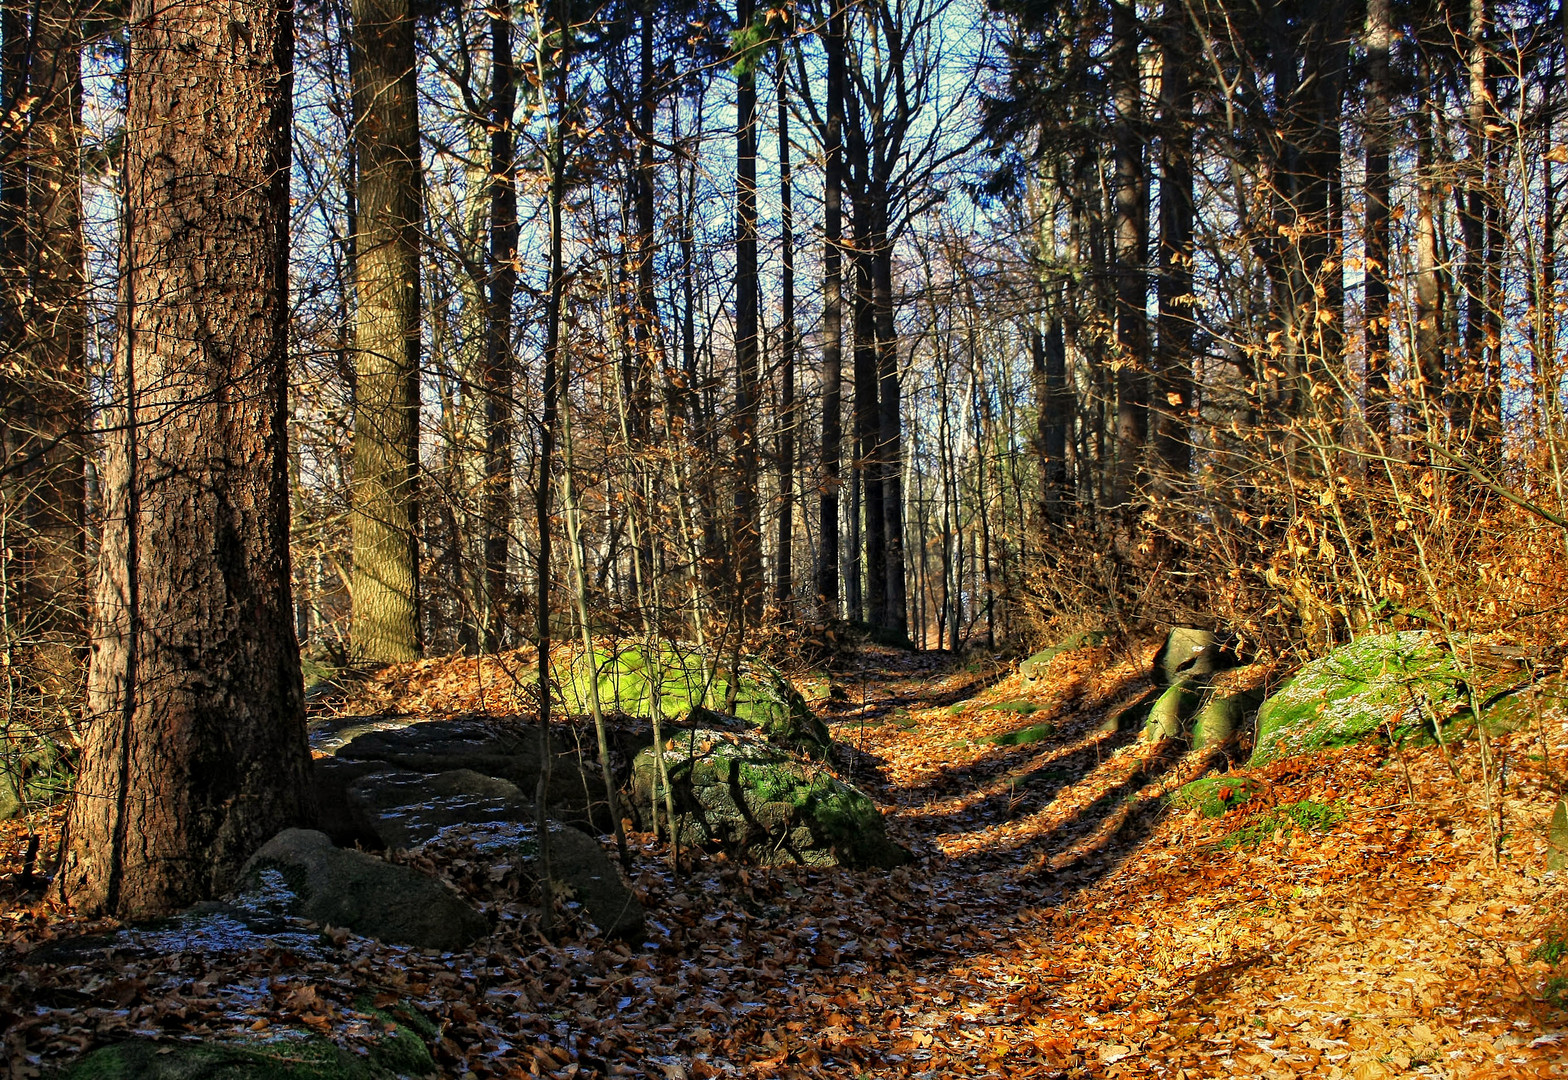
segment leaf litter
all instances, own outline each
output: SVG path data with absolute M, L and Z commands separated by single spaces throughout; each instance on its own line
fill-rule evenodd
M 38 1077 L 94 1047 L 134 1036 L 169 1040 L 310 1030 L 352 1048 L 375 1038 L 389 1014 L 425 1033 L 441 1073 L 457 1078 L 968 1077 L 1495 1077 L 1568 1075 L 1568 960 L 1549 944 L 1568 935 L 1568 881 L 1545 867 L 1545 831 L 1568 763 L 1568 720 L 1558 713 L 1493 745 L 1505 769 L 1498 857 L 1491 857 L 1476 747 L 1454 747 L 1455 777 L 1435 750 L 1367 745 L 1283 761 L 1253 773 L 1259 794 L 1216 820 L 1171 807 L 1167 795 L 1210 766 L 1175 747 L 1098 729 L 1106 716 L 1147 689 L 1148 655 L 1117 659 L 1102 649 L 1065 654 L 1029 684 L 1000 662 L 965 670 L 946 657 L 865 648 L 834 676 L 841 688 L 816 703 L 835 733 L 834 769 L 885 806 L 890 835 L 916 852 L 917 862 L 891 872 L 747 867 L 712 854 L 671 871 L 665 845 L 637 833 L 631 884 L 650 912 L 644 942 L 605 942 L 563 897 L 564 935 L 540 937 L 535 902 L 510 850 L 458 829 L 397 859 L 443 876 L 487 911 L 497 929 L 467 952 L 438 956 L 295 921 L 283 934 L 212 941 L 77 917 L 20 885 L 27 826 L 0 825 L 0 1032 L 9 1077 Z M 478 689 L 473 661 L 428 661 L 371 682 L 358 709 L 436 716 L 498 699 L 499 672 Z M 987 738 L 1048 720 L 1055 734 L 1023 746 L 994 745 Z M 48 853 L 61 823 L 57 811 L 33 821 Z M 1310 803 L 1343 812 L 1310 819 L 1275 810 Z M 986 705 L 1023 700 L 1036 706 L 1027 717 Z

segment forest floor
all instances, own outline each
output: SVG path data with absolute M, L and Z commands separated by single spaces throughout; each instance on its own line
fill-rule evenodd
M 1004 665 L 962 667 L 948 656 L 863 649 L 834 674 L 843 698 L 818 702 L 838 741 L 837 770 L 884 804 L 890 834 L 916 852 L 916 862 L 895 872 L 749 868 L 712 856 L 672 872 L 664 846 L 639 835 L 633 883 L 649 909 L 646 943 L 625 945 L 583 936 L 543 942 L 504 871 L 455 845 L 410 856 L 483 901 L 503 928 L 467 953 L 441 957 L 326 931 L 303 950 L 259 940 L 212 952 L 175 941 L 71 962 L 29 959 L 45 943 L 95 928 L 16 888 L 22 842 L 16 823 L 0 832 L 0 1027 L 11 1078 L 34 1077 L 86 1048 L 135 1034 L 174 1038 L 300 1025 L 350 1044 L 369 1035 L 364 997 L 403 1002 L 440 1027 L 434 1057 L 449 1077 L 999 1077 L 1568 1076 L 1568 872 L 1545 873 L 1545 829 L 1568 763 L 1568 728 L 1561 722 L 1499 740 L 1505 794 L 1488 811 L 1473 743 L 1455 748 L 1452 770 L 1436 750 L 1369 745 L 1285 761 L 1255 773 L 1260 795 L 1214 821 L 1170 806 L 1165 797 L 1197 769 L 1173 748 L 1095 731 L 1108 710 L 1146 687 L 1149 653 L 1117 657 L 1100 650 L 1066 654 L 1032 685 Z M 426 661 L 399 682 L 410 709 L 437 715 L 473 696 L 453 662 Z M 982 739 L 1049 719 L 1055 734 L 1027 746 L 995 746 Z M 1028 716 L 992 706 L 1024 700 L 1037 708 Z M 1486 814 L 1501 818 L 1495 859 Z

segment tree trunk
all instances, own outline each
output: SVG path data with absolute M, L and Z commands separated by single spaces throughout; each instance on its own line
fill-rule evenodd
M 14 374 L 0 380 L 0 415 L 4 420 L 4 492 L 0 499 L 8 558 L 5 645 L 11 649 L 8 666 L 22 681 L 19 713 L 34 730 L 69 740 L 79 713 L 86 637 L 85 460 L 89 416 L 85 363 L 86 297 L 78 130 L 81 115 L 80 18 L 76 4 L 46 0 L 31 8 L 33 23 L 28 33 L 23 12 L 5 11 L 4 115 L 10 117 L 0 171 L 4 271 L 0 273 L 4 347 Z
M 1193 357 L 1194 302 L 1192 277 L 1194 204 L 1192 163 L 1193 107 L 1188 72 L 1192 59 L 1186 12 L 1180 3 L 1168 3 L 1165 11 L 1167 37 L 1161 75 L 1161 161 L 1157 363 L 1156 368 L 1157 403 L 1155 491 L 1169 513 L 1175 513 L 1171 504 L 1179 498 L 1191 466 L 1191 445 L 1187 425 L 1193 397 Z
M 1385 439 L 1390 431 L 1389 373 L 1390 359 L 1390 326 L 1389 309 L 1391 172 L 1390 160 L 1393 137 L 1391 121 L 1389 67 L 1392 38 L 1390 0 L 1367 0 L 1365 35 L 1367 74 L 1367 112 L 1363 139 L 1365 150 L 1364 304 L 1367 423 L 1374 434 Z
M 737 484 L 735 497 L 734 544 L 736 599 L 750 624 L 760 620 L 763 581 L 758 489 L 759 469 L 757 437 L 759 342 L 756 158 L 757 147 L 756 76 L 753 60 L 743 54 L 737 64 L 737 226 L 735 344 L 737 368 L 736 413 Z M 753 0 L 737 0 L 737 23 L 749 28 L 753 17 Z
M 1136 516 L 1127 505 L 1137 489 L 1148 430 L 1148 381 L 1147 270 L 1148 203 L 1141 131 L 1139 45 L 1136 16 L 1129 0 L 1114 0 L 1111 62 L 1115 101 L 1114 172 L 1116 336 L 1119 365 L 1116 377 L 1116 454 L 1111 505 L 1121 507 L 1128 522 Z
M 882 217 L 878 231 L 877 246 L 873 262 L 876 348 L 879 383 L 879 450 L 877 457 L 882 477 L 884 560 L 871 564 L 871 574 L 883 576 L 884 619 L 881 624 L 901 639 L 908 638 L 908 622 L 904 533 L 902 424 L 900 375 L 892 292 L 892 249 Z
M 864 606 L 851 602 L 853 615 L 881 628 L 886 622 L 886 564 L 883 481 L 881 476 L 879 378 L 873 275 L 873 212 L 867 187 L 866 148 L 857 124 L 851 122 L 849 155 L 857 174 L 853 197 L 855 245 L 852 295 L 855 446 L 855 466 L 864 514 L 852 522 L 852 536 L 863 536 L 863 544 L 856 544 L 851 555 L 853 568 L 850 596 L 862 598 Z
M 485 492 L 483 513 L 485 524 L 486 648 L 493 651 L 503 647 L 507 629 L 507 608 L 511 593 L 508 578 L 512 508 L 512 393 L 515 367 L 512 352 L 512 310 L 517 281 L 519 228 L 514 165 L 514 131 L 517 75 L 512 46 L 513 18 L 510 0 L 496 0 L 491 16 L 491 34 L 490 257 L 485 370 Z
M 791 150 L 784 56 L 781 51 L 777 84 L 778 152 L 780 175 L 782 286 L 780 336 L 783 355 L 781 367 L 781 409 L 778 457 L 780 495 L 774 599 L 782 608 L 788 604 L 793 594 L 793 522 L 795 510 L 796 405 L 795 396 L 797 342 L 796 338 Z
M 827 88 L 825 145 L 822 346 L 822 479 L 819 499 L 820 533 L 819 556 L 816 570 L 819 605 L 825 618 L 839 615 L 840 585 L 839 507 L 842 484 L 842 248 L 843 138 L 845 103 L 845 15 L 842 5 L 833 5 L 823 43 L 827 58 Z
M 355 653 L 365 660 L 389 662 L 414 659 L 422 652 L 418 593 L 417 492 L 419 420 L 420 300 L 419 234 L 422 221 L 414 22 L 407 0 L 353 0 L 354 148 L 357 166 L 355 358 L 356 368 L 353 464 L 353 636 Z
M 165 912 L 222 892 L 245 859 L 275 832 L 305 819 L 308 764 L 299 662 L 290 598 L 286 425 L 287 300 L 292 32 L 287 7 L 136 0 L 132 7 L 128 71 L 119 402 L 108 426 L 107 502 L 89 687 L 92 724 L 68 824 L 60 891 L 78 908 L 130 918 Z

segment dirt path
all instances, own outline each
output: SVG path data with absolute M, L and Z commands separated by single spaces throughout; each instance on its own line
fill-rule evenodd
M 1119 662 L 1099 650 L 1061 657 L 1036 684 L 995 665 L 960 670 L 944 658 L 874 650 L 834 677 L 841 696 L 819 703 L 842 747 L 834 767 L 887 805 L 891 831 L 919 860 L 894 873 L 745 868 L 714 857 L 674 875 L 651 837 L 644 837 L 635 883 L 650 907 L 649 942 L 640 949 L 588 939 L 541 943 L 504 872 L 458 846 L 417 857 L 485 903 L 502 928 L 474 953 L 439 957 L 347 938 L 324 959 L 263 948 L 38 964 L 27 959 L 40 940 L 85 928 L 40 906 L 5 908 L 0 1017 L 13 1076 L 28 1076 L 71 1050 L 139 1032 L 172 1037 L 303 1023 L 352 1045 L 365 993 L 404 998 L 442 1029 L 435 1056 L 451 1077 L 595 1076 L 710 1077 L 1400 1076 L 1568 1075 L 1568 962 L 1561 962 L 1568 916 L 1558 875 L 1542 874 L 1549 763 L 1568 761 L 1568 730 L 1547 731 L 1546 762 L 1523 738 L 1511 753 L 1502 858 L 1489 859 L 1476 786 L 1453 779 L 1436 755 L 1368 747 L 1281 763 L 1261 773 L 1262 795 L 1215 822 L 1169 808 L 1164 797 L 1196 768 L 1177 749 L 1096 731 L 1109 709 L 1142 691 L 1145 656 Z M 1028 745 L 996 746 L 987 737 L 1048 722 L 1051 733 Z M 1304 801 L 1322 811 L 1290 823 Z M 1467 777 L 1474 766 L 1462 749 L 1456 764 Z

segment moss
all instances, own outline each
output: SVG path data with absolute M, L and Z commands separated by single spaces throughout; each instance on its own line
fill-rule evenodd
M 1145 736 L 1149 739 L 1181 738 L 1185 733 L 1186 722 L 1197 708 L 1201 697 L 1192 683 L 1184 681 L 1171 686 L 1162 692 L 1149 709 L 1145 729 Z
M 1010 712 L 1025 715 L 1029 715 L 1040 710 L 1041 706 L 1031 701 L 1023 699 L 1010 699 L 985 706 L 984 711 Z
M 1347 818 L 1347 807 L 1341 799 L 1330 803 L 1321 803 L 1311 800 L 1303 800 L 1299 802 L 1280 805 L 1253 821 L 1227 834 L 1222 842 L 1225 847 L 1255 847 L 1276 832 L 1293 830 L 1311 833 L 1325 833 Z
M 1215 818 L 1222 816 L 1229 810 L 1250 800 L 1261 790 L 1261 784 L 1249 777 L 1220 776 L 1200 778 L 1182 786 L 1172 798 L 1172 805 L 1179 807 L 1197 809 L 1204 817 Z
M 419 1047 L 419 1055 L 405 1041 L 398 1041 L 395 1049 L 386 1046 L 394 1039 L 387 1039 L 368 1057 L 357 1055 L 319 1036 L 296 1033 L 266 1039 L 195 1043 L 137 1040 L 106 1046 L 85 1056 L 64 1074 L 66 1080 L 388 1080 L 396 1076 L 429 1075 L 435 1068 L 419 1038 L 405 1032 Z
M 1042 676 L 1047 666 L 1059 655 L 1084 648 L 1097 647 L 1105 641 L 1106 635 L 1104 631 L 1094 630 L 1074 634 L 1032 655 L 1020 664 L 1020 670 L 1026 679 L 1036 679 Z
M 1360 639 L 1308 664 L 1263 704 L 1258 717 L 1258 739 L 1250 764 L 1256 766 L 1289 756 L 1354 743 L 1392 725 L 1397 735 L 1409 735 L 1433 724 L 1445 724 L 1469 701 L 1463 673 L 1453 658 L 1429 631 L 1410 631 Z
M 663 719 L 684 720 L 695 708 L 724 708 L 733 675 L 729 667 L 721 663 L 716 672 L 710 671 L 709 660 L 702 651 L 663 645 L 654 654 L 638 646 L 614 651 L 596 650 L 591 659 L 586 653 L 575 661 L 561 688 L 566 709 L 579 714 L 589 712 L 593 675 L 589 665 L 596 663 L 598 695 L 603 708 L 640 716 L 651 716 L 656 701 Z M 832 742 L 829 732 L 794 686 L 776 669 L 762 661 L 750 658 L 741 664 L 733 715 L 764 732 L 771 740 L 819 754 L 825 752 Z
M 981 741 L 1000 746 L 1011 746 L 1028 745 L 1051 738 L 1056 734 L 1056 727 L 1051 722 L 1043 722 L 1027 727 L 987 737 Z
M 1262 700 L 1261 692 L 1255 690 L 1223 691 L 1216 689 L 1198 711 L 1192 726 L 1192 744 L 1194 749 L 1223 745 L 1231 741 L 1242 728 L 1248 715 L 1258 708 Z
M 867 796 L 821 769 L 757 740 L 700 731 L 691 741 L 679 737 L 668 744 L 663 756 L 677 804 L 677 831 L 685 845 L 717 845 L 762 863 L 794 858 L 809 865 L 893 866 L 908 860 L 907 853 L 887 840 L 880 811 Z M 645 802 L 651 797 L 656 760 L 651 746 L 634 761 L 635 800 Z

